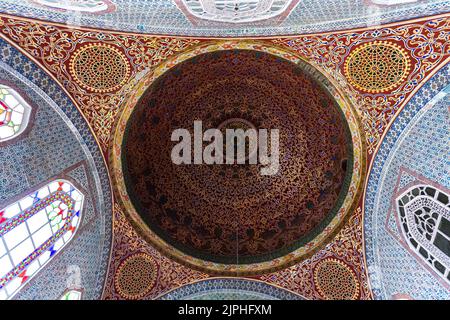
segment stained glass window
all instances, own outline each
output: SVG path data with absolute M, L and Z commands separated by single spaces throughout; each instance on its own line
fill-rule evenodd
M 410 248 L 424 261 L 432 268 L 446 281 L 450 284 L 450 206 L 449 195 L 442 191 L 432 186 L 419 185 L 413 187 L 403 194 L 397 200 L 397 209 L 402 230 Z
M 8 140 L 22 133 L 28 124 L 31 108 L 15 90 L 5 85 L 0 84 L 0 142 Z
M 81 300 L 82 295 L 82 291 L 81 290 L 73 289 L 65 292 L 60 299 L 61 300 Z
M 70 183 L 64 180 L 56 180 L 21 199 L 0 210 L 0 300 L 9 299 L 15 294 L 69 242 L 77 230 L 81 216 L 84 196 Z

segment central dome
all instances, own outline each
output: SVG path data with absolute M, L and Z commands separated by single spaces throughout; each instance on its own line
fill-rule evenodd
M 348 189 L 353 167 L 353 153 L 350 132 L 344 116 L 330 93 L 301 66 L 269 53 L 249 50 L 225 50 L 202 54 L 180 63 L 163 74 L 149 87 L 135 107 L 126 127 L 122 148 L 123 171 L 128 195 L 137 212 L 148 227 L 166 242 L 187 255 L 221 264 L 246 264 L 267 261 L 286 255 L 302 246 L 323 231 L 341 206 Z M 242 164 L 228 165 L 175 165 L 170 158 L 175 142 L 170 140 L 174 129 L 185 128 L 193 135 L 194 121 L 202 121 L 203 129 L 279 129 L 279 170 L 277 174 L 266 176 L 260 174 L 261 165 Z

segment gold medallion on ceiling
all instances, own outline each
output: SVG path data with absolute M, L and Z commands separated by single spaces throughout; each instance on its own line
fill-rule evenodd
M 332 258 L 328 258 L 319 262 L 314 269 L 314 282 L 315 286 L 322 297 L 323 298 L 329 300 L 354 300 L 358 299 L 359 293 L 359 283 L 353 270 L 345 263 L 337 259 Z
M 70 61 L 70 72 L 75 81 L 83 88 L 93 92 L 102 93 L 112 92 L 119 89 L 126 84 L 130 76 L 130 66 L 125 55 L 118 49 L 112 45 L 100 43 L 91 43 L 76 50 Z
M 398 87 L 408 76 L 411 66 L 411 62 L 405 50 L 395 43 L 384 41 L 377 41 L 364 44 L 359 46 L 353 50 L 345 62 L 344 72 L 352 86 L 361 91 L 371 93 L 380 93 L 389 91 Z
M 155 284 L 157 276 L 157 266 L 154 260 L 149 254 L 140 253 L 139 254 L 135 254 L 128 257 L 121 263 L 115 275 L 115 286 L 118 293 L 125 299 L 138 299 L 144 297 L 152 289 Z

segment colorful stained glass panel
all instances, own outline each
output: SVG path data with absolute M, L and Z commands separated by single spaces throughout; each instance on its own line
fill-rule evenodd
M 22 133 L 28 124 L 31 108 L 15 90 L 5 85 L 0 85 L 0 142 L 8 140 Z
M 10 299 L 26 283 L 71 240 L 79 225 L 84 197 L 82 193 L 70 183 L 64 180 L 56 180 L 1 210 L 0 211 L 0 299 Z

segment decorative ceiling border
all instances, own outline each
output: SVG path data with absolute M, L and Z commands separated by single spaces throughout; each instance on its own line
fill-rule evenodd
M 180 12 L 175 3 L 168 5 L 174 9 L 171 13 L 176 17 L 180 15 L 185 19 L 185 23 L 184 27 L 178 28 L 172 25 L 164 27 L 152 26 L 145 25 L 144 23 L 133 23 L 118 21 L 114 21 L 114 13 L 109 13 L 108 16 L 113 22 L 97 19 L 98 16 L 91 14 L 80 15 L 73 17 L 73 15 L 66 15 L 65 12 L 57 11 L 38 10 L 5 1 L 1 1 L 3 6 L 2 8 L 3 14 L 7 14 L 19 16 L 23 19 L 32 19 L 47 23 L 54 21 L 62 24 L 68 21 L 74 21 L 84 27 L 93 26 L 99 31 L 110 32 L 116 32 L 122 30 L 127 30 L 127 32 L 153 36 L 157 35 L 187 37 L 230 38 L 241 37 L 245 37 L 238 28 L 231 29 L 216 29 L 215 33 L 211 33 L 207 28 L 203 28 L 194 33 L 189 24 L 188 19 Z M 425 3 L 412 7 L 402 8 L 378 15 L 375 10 L 381 7 L 380 5 L 367 6 L 367 11 L 353 17 L 341 19 L 337 18 L 331 21 L 326 21 L 319 23 L 310 23 L 306 26 L 276 27 L 267 27 L 263 30 L 259 29 L 245 28 L 245 32 L 251 33 L 251 37 L 275 37 L 294 36 L 298 34 L 312 34 L 330 32 L 335 32 L 332 30 L 355 30 L 359 28 L 364 28 L 372 23 L 385 24 L 399 24 L 404 21 L 408 21 L 424 15 L 433 16 L 447 12 L 450 2 L 442 0 L 437 3 Z

